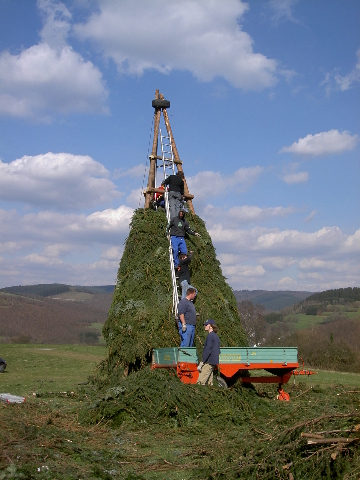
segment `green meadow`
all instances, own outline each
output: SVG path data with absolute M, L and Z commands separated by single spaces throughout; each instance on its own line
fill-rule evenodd
M 214 416 L 209 402 L 209 416 L 189 417 L 186 423 L 180 424 L 170 417 L 150 422 L 144 418 L 131 418 L 120 424 L 114 423 L 110 417 L 88 423 L 83 412 L 96 410 L 96 398 L 101 395 L 88 378 L 92 378 L 100 361 L 106 357 L 107 349 L 102 346 L 50 345 L 24 345 L 0 344 L 0 355 L 7 360 L 8 366 L 4 374 L 0 375 L 0 391 L 25 396 L 25 403 L 8 405 L 0 401 L 0 440 L 2 445 L 0 461 L 0 479 L 7 479 L 80 479 L 171 480 L 253 478 L 307 479 L 330 478 L 356 479 L 360 477 L 360 458 L 357 440 L 360 432 L 359 374 L 324 371 L 312 376 L 291 378 L 285 389 L 292 396 L 289 403 L 276 401 L 276 385 L 259 384 L 254 388 L 233 390 L 232 396 L 240 395 L 246 407 L 242 412 L 231 411 L 228 406 Z M 355 442 L 337 449 L 330 445 L 308 445 L 301 432 L 336 432 L 324 435 L 353 436 Z M 141 400 L 138 394 L 134 401 L 151 402 L 151 397 Z M 184 392 L 194 390 L 194 386 L 182 386 Z M 111 406 L 116 409 L 116 397 Z M 227 393 L 222 393 L 225 402 Z

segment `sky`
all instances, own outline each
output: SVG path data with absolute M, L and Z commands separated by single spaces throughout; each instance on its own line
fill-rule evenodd
M 0 287 L 46 283 L 64 283 L 72 285 L 114 285 L 133 210 L 143 206 L 142 190 L 146 187 L 154 110 L 151 104 L 157 88 L 171 104 L 168 114 L 196 213 L 205 221 L 226 278 L 233 290 L 295 290 L 318 291 L 335 288 L 360 286 L 360 167 L 359 163 L 360 107 L 360 2 L 331 0 L 151 0 L 0 0 Z

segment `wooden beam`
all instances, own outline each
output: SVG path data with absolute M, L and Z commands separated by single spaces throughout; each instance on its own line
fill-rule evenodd
M 156 107 L 154 115 L 154 133 L 152 151 L 151 155 L 149 157 L 150 161 L 148 182 L 147 187 L 151 188 L 155 187 L 156 167 L 156 161 L 158 145 L 158 140 L 159 128 L 161 112 L 161 108 Z M 149 208 L 152 197 L 150 192 L 145 195 L 145 202 L 144 209 Z M 158 100 L 159 98 L 159 90 L 155 90 L 155 99 Z
M 158 160 L 163 160 L 163 157 L 159 156 L 152 157 L 154 156 L 150 155 L 149 158 L 150 159 L 154 158 Z M 176 164 L 181 164 L 184 163 L 180 160 L 178 160 L 174 158 L 173 162 Z
M 163 194 L 164 192 L 164 190 L 159 188 L 151 187 L 150 188 L 148 187 L 143 193 L 144 195 L 148 194 L 159 193 Z M 184 194 L 184 197 L 187 199 L 192 200 L 194 197 L 195 196 L 189 193 L 188 194 Z
M 174 160 L 180 161 L 180 160 L 178 152 L 174 138 L 172 132 L 169 119 L 166 108 L 163 108 L 162 110 L 166 127 L 168 134 L 171 139 L 172 150 L 174 156 Z M 184 180 L 184 196 L 186 199 L 189 194 L 189 192 L 186 180 L 184 175 L 183 182 Z M 190 200 L 189 198 L 188 203 L 191 213 L 195 214 L 194 208 L 191 199 Z M 183 165 L 177 162 L 176 161 L 177 167 L 179 172 L 183 172 L 182 166 Z M 163 94 L 160 94 L 160 98 L 163 98 Z

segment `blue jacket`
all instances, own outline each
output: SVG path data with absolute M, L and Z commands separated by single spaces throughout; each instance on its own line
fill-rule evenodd
M 207 363 L 211 365 L 219 365 L 220 344 L 220 340 L 217 334 L 213 331 L 207 335 L 204 346 L 202 358 L 203 363 Z

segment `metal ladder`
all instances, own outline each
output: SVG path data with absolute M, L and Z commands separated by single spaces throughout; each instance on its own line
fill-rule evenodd
M 171 137 L 168 135 L 163 135 L 160 128 L 160 140 L 162 156 L 161 160 L 157 159 L 157 163 L 156 168 L 163 168 L 164 180 L 170 175 L 175 174 L 175 168 L 174 159 L 171 141 Z M 173 292 L 172 311 L 177 318 L 178 313 L 177 309 L 178 309 L 179 298 L 178 287 L 176 278 L 175 274 L 174 261 L 173 257 L 171 239 L 170 235 L 168 235 L 169 245 L 169 256 L 171 273 Z M 168 197 L 168 193 L 166 190 L 164 194 L 165 204 L 165 208 L 167 220 L 168 224 L 170 221 L 170 214 Z M 155 177 L 155 187 L 156 185 L 156 175 Z M 160 163 L 158 166 L 158 161 Z

